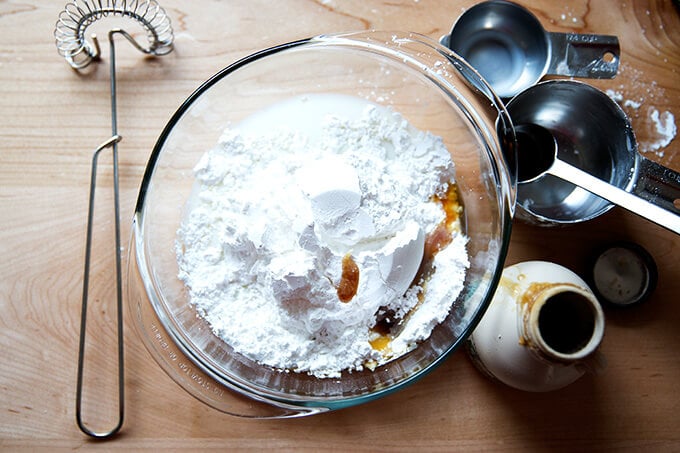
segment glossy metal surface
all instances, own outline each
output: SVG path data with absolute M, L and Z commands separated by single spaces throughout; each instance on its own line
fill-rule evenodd
M 514 3 L 502 0 L 492 0 L 475 5 L 460 16 L 449 35 L 444 37 L 441 42 L 453 50 L 475 67 L 490 84 L 500 97 L 509 98 L 536 83 L 546 74 L 596 78 L 612 78 L 617 74 L 619 59 L 619 42 L 615 36 L 603 35 L 547 32 L 536 17 L 527 9 Z
M 515 125 L 532 124 L 540 126 L 551 133 L 555 141 L 544 145 L 547 150 L 528 159 L 520 160 L 520 180 L 525 182 L 518 186 L 518 204 L 516 216 L 531 223 L 550 226 L 580 222 L 599 216 L 616 204 L 664 226 L 674 232 L 680 233 L 680 210 L 677 205 L 680 194 L 680 179 L 674 171 L 648 161 L 637 153 L 637 142 L 627 117 L 617 104 L 601 91 L 583 83 L 572 81 L 547 81 L 530 88 L 513 99 L 507 106 Z M 557 150 L 554 163 L 550 158 L 556 145 Z M 527 167 L 535 166 L 533 173 Z
M 555 139 L 547 129 L 533 124 L 520 124 L 515 126 L 519 145 L 518 150 L 519 184 L 529 184 L 539 180 L 546 175 L 552 175 L 586 190 L 591 193 L 660 225 L 680 235 L 680 215 L 674 212 L 663 208 L 594 176 L 558 158 L 558 148 Z

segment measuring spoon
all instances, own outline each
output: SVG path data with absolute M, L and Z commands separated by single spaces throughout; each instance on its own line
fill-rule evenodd
M 557 144 L 559 160 L 567 162 L 593 176 L 675 214 L 680 215 L 680 173 L 650 160 L 638 153 L 637 141 L 629 119 L 617 103 L 605 93 L 585 83 L 568 80 L 550 80 L 534 85 L 513 98 L 507 105 L 513 124 L 535 124 L 546 128 L 553 136 Z M 517 190 L 517 206 L 515 218 L 534 224 L 545 226 L 567 225 L 593 219 L 613 207 L 612 203 L 556 176 L 547 175 L 530 183 L 519 184 Z
M 620 54 L 619 42 L 616 36 L 604 35 L 548 32 L 529 10 L 513 2 L 502 0 L 490 0 L 472 6 L 458 18 L 449 35 L 442 37 L 440 42 L 458 54 L 478 70 L 501 98 L 510 98 L 537 82 L 546 74 L 590 78 L 613 78 L 617 74 Z
M 672 212 L 606 182 L 558 158 L 558 145 L 552 133 L 544 127 L 534 124 L 522 124 L 514 126 L 518 145 L 518 184 L 524 184 L 533 182 L 549 174 L 576 185 L 608 201 L 672 231 L 680 235 L 680 215 L 676 212 Z

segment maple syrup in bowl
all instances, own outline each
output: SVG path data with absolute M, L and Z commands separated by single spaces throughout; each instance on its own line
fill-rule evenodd
M 509 118 L 500 100 L 474 70 L 448 49 L 423 36 L 400 33 L 366 32 L 314 37 L 265 50 L 230 65 L 205 82 L 180 106 L 158 139 L 146 169 L 135 212 L 128 271 L 128 299 L 139 336 L 159 365 L 186 391 L 220 411 L 246 417 L 292 417 L 348 407 L 385 396 L 421 378 L 462 345 L 483 314 L 500 278 L 508 245 L 515 198 L 513 170 L 514 135 Z M 227 125 L 245 124 L 256 116 L 261 124 L 268 119 L 260 113 L 295 98 L 329 96 L 357 99 L 392 110 L 418 130 L 438 136 L 455 165 L 455 177 L 446 193 L 433 194 L 431 202 L 440 205 L 447 219 L 422 239 L 415 272 L 427 282 L 436 271 L 432 260 L 451 240 L 452 230 L 464 237 L 468 262 L 461 291 L 447 302 L 448 314 L 432 328 L 432 332 L 403 354 L 324 376 L 266 365 L 239 351 L 221 337 L 191 300 L 191 290 L 179 276 L 177 234 L 196 197 L 194 169 L 204 154 L 218 143 Z M 355 253 L 341 258 L 336 285 L 338 304 L 351 304 L 362 281 L 362 268 Z M 369 347 L 384 352 L 401 327 L 386 309 L 378 317 Z M 407 316 L 417 312 L 419 300 Z M 427 287 L 419 297 L 428 298 Z M 313 112 L 308 121 L 318 121 Z M 301 121 L 295 114 L 290 120 Z M 268 329 L 266 321 L 259 328 Z

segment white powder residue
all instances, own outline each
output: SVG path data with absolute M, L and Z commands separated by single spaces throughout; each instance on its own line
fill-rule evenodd
M 669 145 L 676 135 L 677 131 L 674 115 L 668 111 L 661 113 L 655 108 L 650 108 L 650 115 L 649 115 L 653 125 L 653 133 L 655 134 L 656 140 L 650 143 L 646 143 L 647 151 L 659 152 L 659 150 Z
M 623 104 L 625 108 L 626 107 L 631 108 L 636 110 L 640 108 L 642 104 L 639 102 L 633 100 L 627 99 L 626 99 Z
M 573 27 L 574 25 L 583 24 L 583 19 L 579 16 L 581 16 L 578 12 L 572 9 L 569 5 L 565 5 L 564 8 L 565 12 L 561 13 L 558 20 L 562 23 L 560 24 Z M 551 23 L 555 23 L 555 20 L 551 20 Z
M 665 101 L 665 90 L 654 81 L 647 81 L 642 72 L 629 66 L 621 65 L 620 72 L 629 78 L 630 82 L 621 85 L 616 89 L 607 89 L 606 94 L 612 99 L 620 104 L 631 120 L 634 129 L 637 133 L 639 151 L 643 153 L 653 153 L 659 157 L 664 157 L 666 148 L 674 139 L 677 133 L 674 114 L 669 111 L 662 111 L 653 104 Z M 642 108 L 645 104 L 649 105 L 646 109 Z
M 277 369 L 308 373 L 321 378 L 340 376 L 341 372 L 371 368 L 404 354 L 429 337 L 432 329 L 446 318 L 463 285 L 468 261 L 465 238 L 454 221 L 449 245 L 434 254 L 430 273 L 421 270 L 427 238 L 447 220 L 442 202 L 454 181 L 454 164 L 441 138 L 414 128 L 397 112 L 356 99 L 349 115 L 338 114 L 319 121 L 320 128 L 257 128 L 227 129 L 214 149 L 209 150 L 195 167 L 196 186 L 177 236 L 177 255 L 181 279 L 188 286 L 191 302 L 217 335 L 238 352 L 255 361 Z M 288 117 L 311 117 L 318 106 L 338 101 L 333 96 L 314 96 L 295 99 L 278 112 Z M 388 335 L 376 327 L 382 323 L 395 329 Z M 340 299 L 349 287 L 349 301 Z

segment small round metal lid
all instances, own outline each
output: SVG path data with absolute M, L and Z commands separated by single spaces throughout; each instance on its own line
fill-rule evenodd
M 617 306 L 629 306 L 637 304 L 647 299 L 656 287 L 658 275 L 656 263 L 650 254 L 642 247 L 634 243 L 620 242 L 608 246 L 600 250 L 593 263 L 591 279 L 593 284 L 593 290 L 601 301 Z

